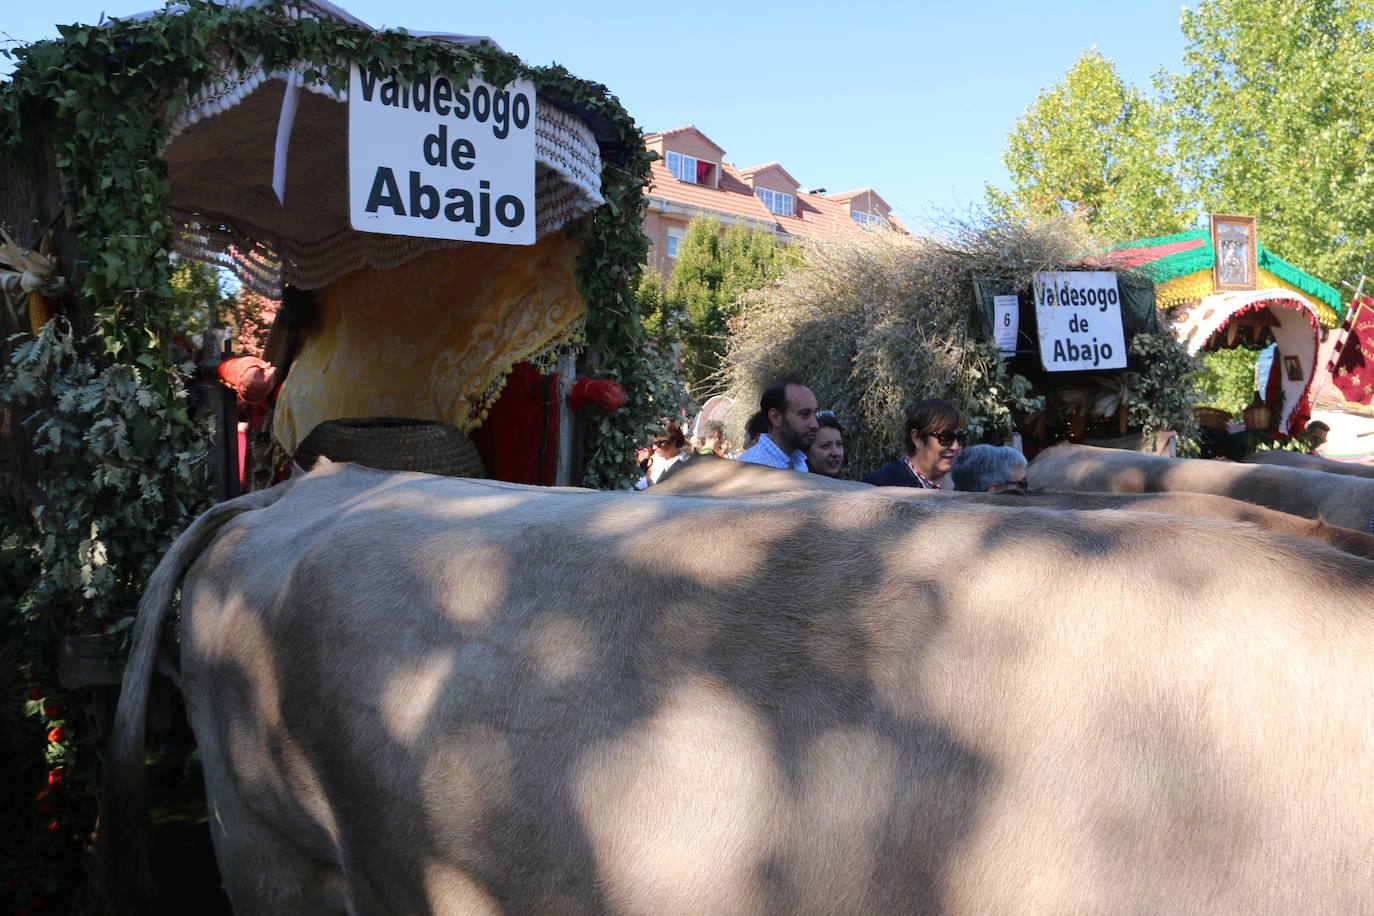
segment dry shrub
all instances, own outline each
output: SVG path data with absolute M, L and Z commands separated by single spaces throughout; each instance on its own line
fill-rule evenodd
M 783 276 L 774 286 L 747 295 L 741 314 L 734 320 L 725 371 L 735 406 L 730 422 L 736 434 L 757 406 L 760 392 L 779 375 L 796 374 L 814 391 L 821 407 L 834 410 L 845 428 L 850 473 L 862 474 L 902 454 L 904 408 L 924 397 L 943 397 L 966 409 L 974 435 L 995 441 L 1014 428 L 1012 412 L 1019 414 L 1030 406 L 1027 380 L 1008 375 L 975 314 L 974 278 L 1026 288 L 1037 271 L 1054 269 L 1095 246 L 1072 220 L 1060 219 L 1036 224 L 998 223 L 978 225 L 955 222 L 937 237 L 916 238 L 883 230 L 845 238 L 803 243 L 801 266 Z

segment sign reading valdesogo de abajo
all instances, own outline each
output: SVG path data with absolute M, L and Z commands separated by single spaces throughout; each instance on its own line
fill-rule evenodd
M 1033 283 L 1041 361 L 1046 371 L 1074 371 L 1122 368 L 1128 365 L 1116 273 L 1109 271 L 1038 272 L 1034 277 Z
M 475 77 L 463 85 L 443 76 L 421 78 L 409 84 L 394 74 L 376 75 L 353 64 L 348 99 L 348 139 L 350 223 L 355 230 L 374 233 L 524 245 L 535 243 L 535 90 L 530 80 L 519 80 L 498 88 Z

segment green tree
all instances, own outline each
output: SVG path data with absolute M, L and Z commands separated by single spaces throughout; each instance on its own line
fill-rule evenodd
M 1024 218 L 1042 218 L 1065 213 L 1076 215 L 1098 234 L 1118 238 L 1148 237 L 1182 230 L 1193 221 L 1171 158 L 1167 123 L 1159 106 L 1121 79 L 1113 62 L 1094 49 L 1083 52 L 1061 82 L 1040 93 L 1009 135 L 1003 159 L 1011 179 L 1010 191 L 987 188 L 989 203 L 1000 215 Z
M 745 294 L 766 284 L 796 261 L 795 254 L 781 246 L 771 232 L 732 225 L 722 235 L 718 221 L 700 217 L 689 222 L 658 312 L 646 322 L 661 338 L 681 340 L 688 387 L 701 399 L 720 386 L 719 373 L 726 347 L 729 320 L 739 313 Z
M 1207 0 L 1181 16 L 1187 42 L 1181 73 L 1163 80 L 1173 105 L 1178 150 L 1196 197 L 1207 210 L 1257 215 L 1264 245 L 1332 284 L 1370 271 L 1374 245 L 1374 170 L 1370 169 L 1374 143 L 1374 5 L 1369 0 Z
M 1259 352 L 1238 347 L 1233 349 L 1225 349 L 1202 355 L 1203 367 L 1196 377 L 1196 382 L 1199 392 L 1199 404 L 1216 407 L 1237 415 L 1243 411 L 1250 401 L 1255 388 L 1255 373 Z

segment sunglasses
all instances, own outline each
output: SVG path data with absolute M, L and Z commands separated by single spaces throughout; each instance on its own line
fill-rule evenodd
M 654 447 L 659 448 L 666 447 L 670 444 L 670 440 L 663 438 L 655 438 L 652 443 Z
M 835 413 L 830 410 L 819 410 L 814 413 L 817 418 L 828 419 L 835 419 Z
M 943 447 L 947 447 L 957 440 L 961 446 L 965 444 L 969 437 L 968 429 L 959 429 L 957 430 L 943 430 L 936 432 L 927 432 L 924 435 L 934 438 Z

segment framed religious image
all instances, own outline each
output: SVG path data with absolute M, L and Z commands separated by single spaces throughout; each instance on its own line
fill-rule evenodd
M 1214 286 L 1217 291 L 1253 290 L 1257 288 L 1258 280 L 1256 231 L 1256 217 L 1250 216 L 1211 214 L 1211 234 L 1215 253 L 1214 276 Z
M 1301 368 L 1299 357 L 1291 355 L 1283 356 L 1283 363 L 1287 379 L 1290 381 L 1301 381 L 1303 378 L 1302 366 Z

